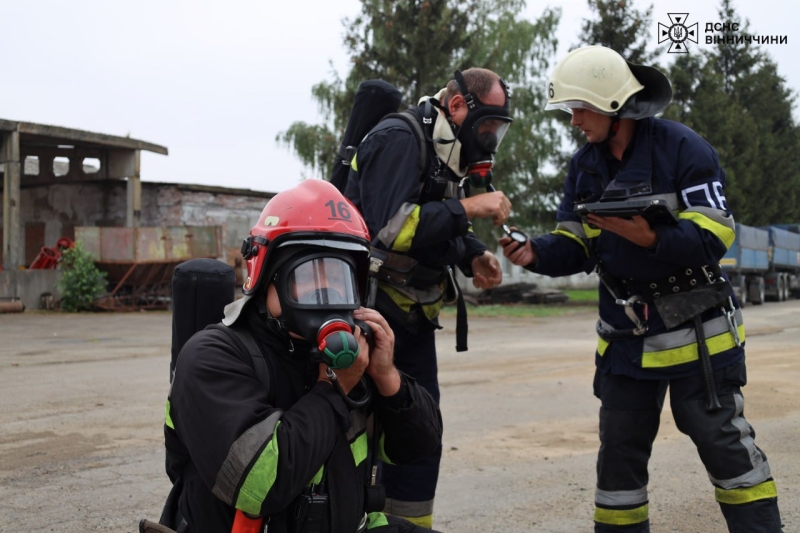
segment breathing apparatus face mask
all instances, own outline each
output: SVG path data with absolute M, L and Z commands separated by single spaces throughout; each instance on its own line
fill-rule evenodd
M 332 252 L 300 253 L 280 267 L 275 277 L 275 283 L 281 307 L 281 320 L 289 331 L 299 335 L 317 347 L 311 355 L 332 368 L 338 369 L 350 367 L 358 357 L 359 346 L 353 334 L 355 326 L 353 312 L 361 306 L 353 259 L 349 254 Z
M 475 94 L 467 91 L 466 83 L 461 72 L 457 71 L 455 75 L 455 79 L 466 102 L 468 112 L 456 135 L 461 144 L 460 167 L 468 169 L 466 175 L 471 186 L 484 188 L 491 184 L 492 177 L 493 159 L 512 121 L 509 110 L 510 95 L 508 85 L 501 78 L 500 83 L 505 94 L 505 101 L 503 106 L 493 106 L 484 104 Z

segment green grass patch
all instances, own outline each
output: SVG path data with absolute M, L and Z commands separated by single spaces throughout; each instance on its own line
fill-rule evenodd
M 469 317 L 539 317 L 562 316 L 576 314 L 586 312 L 596 312 L 596 306 L 587 304 L 501 304 L 495 304 L 491 305 L 484 305 L 474 306 L 468 305 L 467 311 Z M 442 309 L 441 316 L 448 318 L 455 317 L 457 309 L 453 306 L 448 306 Z
M 539 317 L 562 316 L 587 312 L 597 312 L 598 296 L 598 291 L 594 289 L 583 290 L 569 289 L 564 291 L 570 299 L 565 303 L 529 304 L 516 303 L 512 304 L 497 304 L 473 306 L 468 305 L 468 316 L 473 317 Z M 453 317 L 457 314 L 455 306 L 446 306 L 441 313 L 443 317 Z
M 562 291 L 569 296 L 568 303 L 577 304 L 575 303 L 586 304 L 597 304 L 599 300 L 598 289 L 589 289 L 585 290 L 581 289 L 567 289 Z

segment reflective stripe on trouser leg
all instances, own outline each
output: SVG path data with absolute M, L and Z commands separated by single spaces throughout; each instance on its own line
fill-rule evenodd
M 404 519 L 416 525 L 430 529 L 432 528 L 433 514 L 433 499 L 426 502 L 412 502 L 400 501 L 387 498 L 384 509 L 384 513 Z
M 597 371 L 595 377 L 595 395 L 601 399 L 600 420 L 600 434 L 601 446 L 598 454 L 597 471 L 598 475 L 595 499 L 595 533 L 626 532 L 649 533 L 648 482 L 647 466 L 652 449 L 652 444 L 658 432 L 661 410 L 666 391 L 666 382 L 657 380 L 637 380 L 632 378 L 607 374 Z
M 440 446 L 434 454 L 408 465 L 381 465 L 381 481 L 386 489 L 387 503 L 386 512 L 403 517 L 421 525 L 429 524 L 432 520 L 434 496 L 437 484 L 442 450 Z M 438 371 L 436 357 L 434 331 L 428 325 L 421 325 L 415 332 L 386 317 L 395 335 L 395 366 L 401 371 L 416 379 L 417 383 L 426 389 L 438 404 L 439 400 Z
M 715 371 L 718 394 L 722 408 L 712 412 L 706 411 L 703 403 L 704 393 L 701 378 L 689 378 L 671 381 L 671 404 L 678 429 L 692 438 L 711 481 L 715 487 L 715 495 L 731 532 L 773 533 L 781 531 L 781 523 L 777 503 L 777 489 L 772 477 L 766 456 L 755 443 L 755 431 L 744 417 L 744 398 L 740 388 L 746 383 L 746 370 L 743 362 Z

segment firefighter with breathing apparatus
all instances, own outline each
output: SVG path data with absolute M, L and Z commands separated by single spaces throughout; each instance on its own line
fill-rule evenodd
M 396 366 L 413 377 L 439 401 L 438 371 L 435 338 L 439 312 L 445 302 L 457 303 L 456 332 L 456 351 L 467 350 L 466 305 L 455 281 L 454 268 L 460 269 L 477 288 L 490 289 L 502 282 L 502 270 L 498 260 L 471 230 L 471 219 L 490 218 L 496 226 L 505 223 L 512 205 L 501 191 L 486 192 L 492 181 L 494 158 L 512 122 L 509 85 L 493 71 L 473 67 L 455 75 L 437 95 L 422 98 L 416 106 L 382 119 L 359 143 L 353 156 L 345 162 L 351 165 L 344 193 L 362 213 L 374 240 L 372 260 L 379 281 L 375 306 L 387 320 L 395 334 L 397 348 Z M 404 466 L 388 465 L 381 471 L 387 494 L 387 511 L 431 528 L 441 452 L 415 464 Z
M 247 267 L 244 296 L 226 307 L 223 321 L 196 334 L 180 350 L 167 406 L 167 471 L 175 486 L 175 513 L 161 520 L 176 530 L 189 532 L 258 531 L 303 533 L 380 531 L 415 532 L 429 531 L 392 516 L 383 515 L 383 493 L 374 480 L 377 458 L 389 463 L 406 463 L 431 454 L 440 446 L 442 428 L 439 410 L 430 395 L 412 379 L 398 371 L 393 362 L 394 337 L 385 319 L 376 311 L 362 306 L 368 274 L 369 233 L 358 211 L 329 182 L 310 179 L 271 198 L 242 247 Z M 369 343 L 364 332 L 371 331 Z

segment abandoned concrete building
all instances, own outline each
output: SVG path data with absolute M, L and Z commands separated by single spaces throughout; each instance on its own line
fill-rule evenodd
M 238 267 L 242 237 L 246 236 L 266 203 L 275 194 L 244 189 L 141 181 L 140 155 L 143 150 L 167 156 L 167 147 L 135 139 L 60 127 L 0 119 L 0 174 L 3 178 L 0 289 L 0 298 L 21 300 L 27 308 L 39 308 L 41 294 L 53 291 L 60 271 L 28 269 L 43 247 L 53 247 L 62 236 L 74 240 L 82 228 L 164 228 L 163 239 L 176 234 L 174 228 L 212 228 L 213 244 L 199 255 L 210 255 Z

